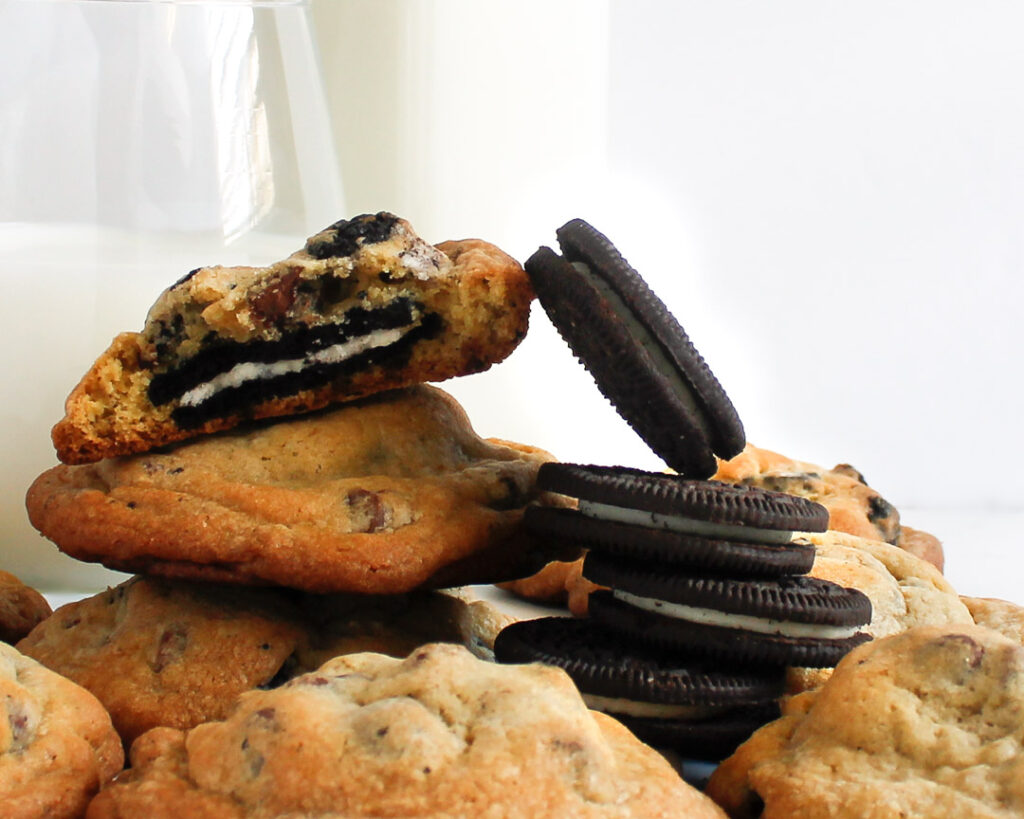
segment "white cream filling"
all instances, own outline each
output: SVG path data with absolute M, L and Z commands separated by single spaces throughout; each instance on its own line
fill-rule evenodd
M 578 508 L 580 513 L 591 518 L 657 529 L 663 529 L 690 535 L 728 540 L 748 541 L 772 545 L 780 545 L 789 544 L 802 534 L 792 531 L 772 530 L 740 525 L 704 522 L 678 515 L 670 515 L 627 508 L 584 500 L 580 500 Z
M 706 706 L 661 704 L 632 700 L 624 698 L 615 698 L 583 693 L 583 698 L 588 708 L 610 714 L 620 714 L 628 716 L 644 718 L 683 719 L 695 720 L 709 717 L 722 710 Z
M 310 353 L 302 357 L 266 363 L 256 362 L 243 362 L 184 393 L 180 400 L 182 406 L 194 407 L 201 404 L 223 390 L 238 387 L 253 380 L 265 380 L 300 371 L 312 366 L 338 363 L 368 350 L 388 346 L 396 342 L 417 325 L 415 323 L 402 327 L 375 331 Z
M 725 612 L 638 596 L 622 590 L 613 590 L 613 596 L 626 604 L 651 612 L 693 623 L 752 631 L 759 633 L 798 638 L 846 639 L 858 633 L 860 626 L 837 626 L 821 624 L 799 623 Z
M 639 322 L 620 296 L 600 277 L 596 275 L 588 265 L 582 262 L 573 262 L 572 266 L 611 304 L 614 312 L 622 318 L 628 333 L 643 349 L 660 375 L 666 379 L 672 387 L 673 391 L 685 406 L 688 416 L 695 420 L 707 439 L 711 440 L 712 434 L 705 420 L 704 410 L 699 407 L 690 384 L 680 376 L 678 366 L 672 362 L 662 347 L 643 324 Z

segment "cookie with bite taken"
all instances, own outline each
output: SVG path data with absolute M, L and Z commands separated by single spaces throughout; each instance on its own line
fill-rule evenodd
M 267 267 L 204 267 L 193 270 L 159 296 L 140 332 L 120 334 L 67 398 L 64 418 L 54 427 L 52 435 L 59 459 L 66 463 L 82 463 L 145 451 L 202 434 L 233 428 L 243 421 L 306 412 L 380 391 L 481 371 L 510 354 L 526 332 L 532 289 L 520 265 L 493 245 L 474 239 L 431 246 L 416 235 L 406 221 L 384 212 L 340 221 L 309 239 L 301 250 Z

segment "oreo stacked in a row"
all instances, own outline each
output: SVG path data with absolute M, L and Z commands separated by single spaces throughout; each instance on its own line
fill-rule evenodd
M 562 255 L 543 247 L 525 265 L 549 317 L 619 412 L 676 474 L 651 473 L 625 467 L 544 464 L 538 476 L 539 487 L 577 499 L 577 509 L 528 508 L 525 523 L 536 534 L 588 548 L 583 575 L 606 589 L 592 594 L 588 621 L 552 618 L 515 624 L 502 632 L 495 646 L 499 661 L 540 661 L 562 666 L 594 707 L 613 714 L 649 743 L 697 759 L 716 760 L 728 754 L 757 727 L 775 716 L 787 666 L 832 666 L 852 647 L 870 638 L 857 630 L 871 619 L 870 601 L 862 593 L 809 577 L 815 551 L 802 533 L 826 530 L 829 515 L 823 506 L 792 496 L 704 480 L 716 471 L 715 454 L 727 459 L 744 448 L 744 429 L 727 395 L 669 311 L 607 239 L 584 222 L 575 219 L 557 232 Z

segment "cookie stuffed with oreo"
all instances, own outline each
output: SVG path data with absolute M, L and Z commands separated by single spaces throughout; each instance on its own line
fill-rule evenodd
M 383 212 L 341 220 L 308 239 L 302 249 L 266 267 L 207 266 L 191 271 L 161 294 L 149 311 L 141 332 L 119 334 L 68 396 L 64 417 L 53 429 L 52 438 L 60 461 L 74 465 L 146 451 L 182 440 L 233 428 L 249 420 L 290 416 L 380 392 L 482 371 L 510 354 L 525 334 L 533 291 L 520 264 L 491 244 L 474 239 L 428 244 L 402 218 Z

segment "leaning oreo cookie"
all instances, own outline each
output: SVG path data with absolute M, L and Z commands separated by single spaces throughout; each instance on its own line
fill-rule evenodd
M 694 478 L 708 477 L 716 471 L 715 454 L 728 459 L 742 450 L 745 440 L 743 426 L 728 396 L 669 310 L 606 237 L 578 218 L 556 231 L 563 256 L 543 246 L 524 265 L 544 309 L 567 343 L 593 376 L 600 390 L 647 444 L 674 470 Z
M 825 531 L 829 513 L 820 505 L 792 496 L 714 482 L 686 480 L 678 476 L 626 468 L 547 463 L 538 472 L 539 487 L 579 499 L 578 510 L 534 507 L 527 510 L 526 525 L 534 533 L 569 541 L 609 554 L 673 565 L 679 570 L 699 570 L 716 574 L 767 577 L 806 573 L 814 563 L 814 547 L 800 533 Z
M 589 606 L 590 617 L 623 635 L 656 646 L 691 651 L 714 657 L 808 667 L 833 667 L 850 649 L 872 638 L 860 629 L 871 621 L 872 608 L 869 598 L 860 591 L 804 575 L 765 580 L 696 577 L 672 572 L 656 565 L 642 567 L 590 551 L 583 564 L 583 577 L 612 590 L 592 593 Z
M 474 239 L 431 246 L 415 234 L 407 222 L 387 212 L 338 221 L 308 240 L 302 250 L 265 268 L 210 266 L 193 270 L 165 291 L 150 310 L 141 333 L 121 333 L 68 397 L 65 416 L 52 430 L 58 457 L 66 463 L 83 463 L 140 452 L 205 433 L 228 429 L 246 420 L 289 415 L 391 389 L 481 371 L 508 355 L 526 333 L 532 290 L 522 266 L 494 246 Z
M 703 659 L 645 650 L 590 621 L 552 617 L 515 623 L 502 630 L 495 641 L 495 655 L 500 663 L 540 662 L 562 668 L 571 677 L 591 709 L 603 711 L 625 723 L 641 739 L 662 748 L 670 748 L 691 759 L 718 760 L 725 756 L 762 724 L 778 715 L 773 701 L 783 692 L 784 670 L 770 667 L 756 671 L 712 664 Z

